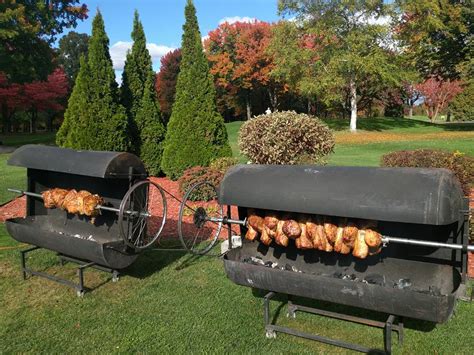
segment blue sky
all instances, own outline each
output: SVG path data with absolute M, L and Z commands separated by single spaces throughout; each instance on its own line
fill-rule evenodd
M 86 21 L 80 22 L 75 31 L 91 34 L 91 23 L 98 7 L 102 13 L 104 18 L 107 33 L 110 39 L 111 54 L 117 75 L 121 74 L 126 53 L 131 44 L 130 33 L 132 29 L 133 15 L 135 9 L 137 9 L 144 27 L 150 52 L 152 56 L 155 70 L 159 69 L 159 58 L 170 50 L 180 46 L 182 30 L 182 26 L 184 22 L 184 7 L 187 0 L 84 0 L 89 9 L 89 17 Z M 202 36 L 206 35 L 209 31 L 215 29 L 221 21 L 226 20 L 230 21 L 256 19 L 272 22 L 278 20 L 277 11 L 277 0 L 194 0 Z

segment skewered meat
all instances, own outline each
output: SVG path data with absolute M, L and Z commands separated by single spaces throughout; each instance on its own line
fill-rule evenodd
M 324 227 L 325 233 L 328 241 L 333 245 L 335 244 L 337 231 L 337 226 L 334 224 L 328 219 L 325 220 Z
M 84 190 L 78 192 L 74 189 L 70 190 L 55 188 L 43 192 L 42 196 L 44 200 L 44 204 L 46 208 L 60 208 L 72 214 L 80 214 L 92 217 L 92 223 L 94 223 L 94 219 L 100 212 L 97 208 L 97 206 L 103 204 L 104 200 L 100 196 Z
M 263 218 L 257 215 L 250 215 L 248 218 L 248 225 L 250 226 L 258 232 L 261 233 L 263 229 L 264 225 L 264 223 Z
M 283 226 L 285 222 L 284 220 L 280 220 L 278 223 L 277 228 L 275 240 L 277 244 L 282 246 L 287 247 L 289 242 L 289 238 L 287 237 L 283 231 Z
M 266 230 L 266 228 L 264 228 L 261 234 L 260 239 L 261 243 L 262 243 L 267 246 L 271 244 L 272 240 L 272 239 L 268 234 Z
M 301 223 L 299 224 L 301 231 L 300 235 L 295 241 L 296 247 L 299 249 L 313 249 L 313 244 L 312 242 L 309 238 L 307 234 L 306 227 L 306 223 Z
M 352 255 L 358 258 L 365 259 L 369 253 L 369 249 L 365 241 L 366 231 L 362 229 L 358 231 L 358 233 L 354 246 L 353 252 Z
M 264 219 L 264 227 L 268 235 L 273 238 L 276 236 L 278 222 L 279 222 L 278 218 L 274 215 L 267 215 Z
M 358 231 L 358 229 L 354 222 L 347 222 L 349 223 L 345 224 L 343 235 L 343 240 L 344 244 L 348 245 L 351 249 L 354 247 L 354 244 L 357 237 Z
M 285 235 L 289 238 L 293 239 L 297 239 L 301 234 L 302 230 L 300 224 L 294 220 L 291 219 L 284 222 L 283 227 L 283 231 Z
M 245 237 L 248 240 L 252 241 L 256 239 L 258 235 L 258 232 L 249 225 L 248 224 L 248 228 Z
M 334 243 L 334 251 L 338 252 L 342 254 L 349 254 L 351 250 L 351 249 L 346 243 L 345 245 L 343 237 L 344 235 L 344 226 L 343 228 L 342 226 L 337 228 L 336 237 L 336 239 Z
M 369 255 L 375 255 L 379 253 L 380 253 L 382 244 L 382 238 L 381 234 L 377 232 L 372 229 L 366 229 L 365 237 L 365 241 L 369 249 Z

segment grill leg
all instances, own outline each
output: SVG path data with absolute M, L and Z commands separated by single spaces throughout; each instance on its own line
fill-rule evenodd
M 288 310 L 287 317 L 295 319 L 296 317 L 296 312 L 297 308 L 293 303 L 291 295 L 288 295 L 288 299 L 287 304 Z
M 402 317 L 400 317 L 398 323 L 398 335 L 399 345 L 403 345 L 404 337 L 404 318 Z
M 276 333 L 274 329 L 272 327 L 270 319 L 270 300 L 274 297 L 275 293 L 274 292 L 270 292 L 265 295 L 264 300 L 264 319 L 266 335 L 267 339 L 276 338 Z
M 26 262 L 25 257 L 26 251 L 20 251 L 21 261 L 21 267 L 23 280 L 26 280 L 27 276 L 26 269 Z
M 391 354 L 392 344 L 392 328 L 395 317 L 392 315 L 390 315 L 387 320 L 386 323 L 384 330 L 384 347 L 385 351 L 387 354 Z

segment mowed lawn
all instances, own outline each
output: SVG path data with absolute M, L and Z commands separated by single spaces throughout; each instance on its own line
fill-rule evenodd
M 21 246 L 7 235 L 5 225 L 0 223 L 0 353 L 36 352 L 59 353 L 119 352 L 200 353 L 348 353 L 350 351 L 315 342 L 281 334 L 271 340 L 265 338 L 263 322 L 263 293 L 235 285 L 226 277 L 222 260 L 214 257 L 195 258 L 180 252 L 147 251 L 129 268 L 125 270 L 118 283 L 109 282 L 109 275 L 93 270 L 86 270 L 86 285 L 96 289 L 79 299 L 73 290 L 44 279 L 33 277 L 24 282 L 21 278 L 18 252 Z M 381 155 L 391 150 L 434 147 L 461 151 L 474 155 L 474 136 L 472 130 L 439 127 L 417 122 L 400 122 L 378 119 L 370 122 L 360 121 L 361 130 L 356 136 L 361 138 L 360 142 L 353 143 L 354 135 L 344 131 L 344 126 L 338 122 L 332 123 L 338 143 L 329 163 L 343 165 L 377 165 Z M 414 354 L 418 353 L 463 354 L 472 353 L 473 347 L 474 304 L 459 301 L 453 318 L 445 324 L 436 325 L 432 323 L 406 319 L 405 345 L 398 346 L 394 332 L 394 354 Z M 280 299 L 271 303 L 277 324 L 292 326 L 305 331 L 379 348 L 383 346 L 382 330 L 346 322 L 300 313 L 295 320 L 288 319 Z M 75 269 L 70 265 L 59 267 L 55 254 L 47 251 L 36 251 L 28 261 L 33 268 L 75 280 Z M 6 191 L 6 187 L 23 187 L 25 183 L 25 169 L 5 166 L 8 155 L 0 155 L 0 203 L 11 197 Z M 308 305 L 384 321 L 384 316 L 378 313 L 321 302 L 304 300 Z M 235 122 L 227 125 L 232 148 L 236 153 L 238 128 L 241 123 Z M 405 140 L 407 136 L 419 137 L 430 134 L 440 138 Z M 385 136 L 388 142 L 377 142 L 375 134 Z M 364 137 L 370 137 L 371 141 L 366 142 Z
M 417 120 L 384 118 L 372 118 L 368 119 L 360 119 L 358 123 L 358 133 L 352 133 L 348 131 L 348 120 L 333 119 L 325 121 L 335 133 L 336 142 L 335 153 L 329 157 L 329 165 L 378 166 L 382 155 L 395 150 L 418 149 L 422 148 L 441 149 L 453 151 L 458 150 L 466 154 L 474 156 L 474 124 L 433 124 Z M 241 156 L 238 147 L 238 131 L 243 121 L 238 121 L 227 124 L 229 139 L 233 153 L 243 162 L 247 161 L 245 157 Z

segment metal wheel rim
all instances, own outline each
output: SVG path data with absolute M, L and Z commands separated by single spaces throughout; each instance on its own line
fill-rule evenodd
M 186 244 L 182 226 L 185 208 L 187 207 L 194 211 L 194 209 L 187 205 L 188 198 L 195 189 L 203 185 L 207 185 L 213 188 L 216 194 L 216 198 L 218 196 L 217 189 L 214 185 L 207 181 L 205 182 L 200 182 L 194 185 L 186 192 L 180 205 L 178 220 L 178 234 L 183 247 L 192 253 L 198 255 L 203 255 L 207 253 L 214 247 L 221 232 L 223 222 L 212 222 L 218 225 L 217 230 L 211 240 L 210 244 L 205 248 L 201 250 L 197 250 L 191 247 L 191 248 Z M 223 206 L 218 203 L 220 215 L 224 217 Z
M 154 244 L 159 237 L 163 229 L 166 222 L 167 210 L 167 202 L 164 191 L 159 185 L 153 182 L 148 180 L 144 180 L 137 183 L 132 186 L 127 192 L 120 203 L 118 223 L 119 227 L 119 231 L 125 244 L 130 247 L 137 250 L 142 250 L 148 248 Z M 160 193 L 162 202 L 163 210 L 163 216 L 161 224 L 159 229 L 151 239 L 152 240 L 144 245 L 138 245 L 131 243 L 128 237 L 128 231 L 125 230 L 125 218 L 127 218 L 127 214 L 125 212 L 127 209 L 127 204 L 134 191 L 142 185 L 151 185 L 155 187 Z M 148 207 L 148 200 L 149 196 L 147 194 L 147 199 L 146 203 Z M 140 234 L 135 241 L 141 238 Z M 144 232 L 146 234 L 146 226 Z M 147 219 L 150 217 L 144 217 Z

